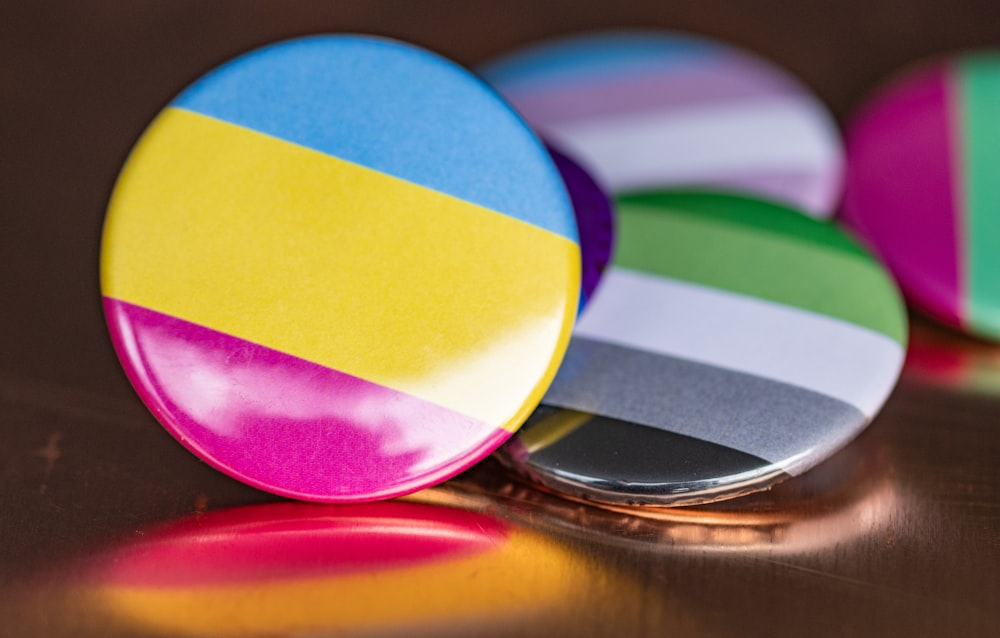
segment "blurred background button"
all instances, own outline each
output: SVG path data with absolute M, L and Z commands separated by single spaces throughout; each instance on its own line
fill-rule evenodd
M 907 298 L 917 307 L 949 325 L 992 340 L 1000 340 L 1000 124 L 1000 53 L 984 53 L 929 62 L 909 69 L 875 92 L 852 118 L 847 133 L 848 175 L 842 220 L 873 247 L 894 274 Z
M 691 186 L 730 190 L 780 200 L 819 218 L 832 216 L 841 194 L 843 154 L 838 128 L 825 106 L 792 74 L 750 53 L 710 39 L 670 32 L 644 31 L 608 31 L 566 37 L 528 46 L 488 62 L 478 70 L 536 129 L 576 159 L 613 193 L 640 189 Z

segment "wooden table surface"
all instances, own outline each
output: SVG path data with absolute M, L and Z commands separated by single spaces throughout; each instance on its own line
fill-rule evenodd
M 230 565 L 199 564 L 201 582 L 169 581 L 181 562 L 145 575 L 159 584 L 138 600 L 136 549 L 215 542 L 205 530 L 226 531 L 230 507 L 263 505 L 238 515 L 262 523 L 316 518 L 315 509 L 292 507 L 213 471 L 176 444 L 139 403 L 114 358 L 100 312 L 97 269 L 101 221 L 117 171 L 146 122 L 181 88 L 217 63 L 259 44 L 307 33 L 352 31 L 389 35 L 429 47 L 468 65 L 545 36 L 612 26 L 680 29 L 717 37 L 759 52 L 800 75 L 842 120 L 862 96 L 890 73 L 925 56 L 1000 43 L 999 14 L 990 0 L 833 2 L 764 0 L 722 3 L 693 0 L 586 2 L 424 2 L 339 0 L 335 2 L 3 2 L 0 13 L 0 324 L 0 636 L 319 635 L 353 633 L 416 635 L 869 636 L 998 636 L 1000 624 L 1000 348 L 970 340 L 915 317 L 910 355 L 903 378 L 880 416 L 857 440 L 817 469 L 765 493 L 712 506 L 647 512 L 602 510 L 552 497 L 510 478 L 492 462 L 408 500 L 426 504 L 366 511 L 363 543 L 380 534 L 407 539 L 428 515 L 439 531 L 480 527 L 482 534 L 461 542 L 492 542 L 463 572 L 447 561 L 381 563 L 382 555 L 324 573 L 320 562 L 247 562 L 237 578 Z M 356 529 L 358 509 L 325 508 L 330 529 Z M 444 505 L 476 513 L 455 529 Z M 176 520 L 208 521 L 196 533 L 177 531 Z M 347 609 L 343 597 L 371 592 Z M 296 610 L 296 598 L 316 614 Z

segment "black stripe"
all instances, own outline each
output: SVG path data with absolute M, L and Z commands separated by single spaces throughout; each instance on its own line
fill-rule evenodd
M 784 474 L 768 461 L 732 448 L 683 435 L 608 417 L 594 416 L 533 452 L 525 451 L 518 438 L 501 450 L 500 456 L 508 464 L 542 484 L 559 491 L 570 491 L 572 495 L 593 500 L 642 504 L 669 503 L 686 500 L 711 500 L 736 491 L 746 491 L 781 478 Z M 521 429 L 524 435 L 561 409 L 542 405 Z

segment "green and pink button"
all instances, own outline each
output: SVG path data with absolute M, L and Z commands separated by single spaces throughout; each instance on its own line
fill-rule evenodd
M 914 68 L 883 87 L 857 112 L 847 131 L 848 169 L 843 221 L 870 243 L 894 274 L 908 299 L 916 306 L 945 323 L 983 337 L 1000 340 L 1000 53 L 985 53 L 939 61 Z

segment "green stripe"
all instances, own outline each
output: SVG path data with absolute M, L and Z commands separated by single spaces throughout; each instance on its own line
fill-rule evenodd
M 844 233 L 839 232 L 828 223 L 818 223 L 800 211 L 763 200 L 744 197 L 738 195 L 690 190 L 674 190 L 667 192 L 647 192 L 631 194 L 617 198 L 620 203 L 670 207 L 677 213 L 713 219 L 743 226 L 809 243 L 862 257 L 868 258 L 867 252 L 853 239 Z
M 964 267 L 968 292 L 964 317 L 971 328 L 982 334 L 1000 338 L 1000 54 L 971 56 L 962 61 L 959 68 L 960 113 L 965 126 L 960 126 L 965 153 L 964 179 L 965 217 L 964 223 L 965 259 Z
M 896 288 L 882 267 L 873 259 L 863 253 L 826 248 L 813 241 L 799 242 L 791 234 L 770 232 L 751 224 L 732 224 L 710 215 L 694 215 L 671 207 L 623 202 L 619 204 L 617 244 L 614 262 L 617 266 L 678 279 L 784 304 L 836 318 L 879 332 L 903 344 L 906 332 L 905 314 Z M 811 224 L 823 227 L 828 234 L 841 232 L 828 224 L 803 218 Z M 813 232 L 813 237 L 823 237 L 821 232 Z

